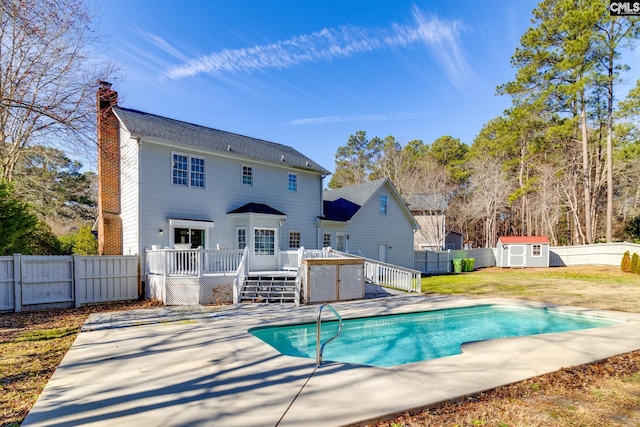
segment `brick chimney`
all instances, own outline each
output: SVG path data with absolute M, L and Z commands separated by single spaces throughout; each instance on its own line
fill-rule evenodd
M 119 122 L 111 108 L 117 106 L 118 98 L 117 92 L 111 90 L 111 83 L 100 81 L 96 96 L 97 100 L 97 134 L 98 164 L 97 168 L 98 180 L 98 250 L 100 255 L 122 255 L 122 223 L 120 215 L 120 157 L 119 134 Z

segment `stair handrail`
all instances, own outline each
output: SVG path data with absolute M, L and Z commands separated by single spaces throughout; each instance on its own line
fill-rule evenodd
M 241 284 L 243 283 L 246 277 L 248 268 L 248 254 L 249 248 L 245 247 L 243 251 L 242 256 L 237 268 L 232 287 L 233 287 L 233 303 L 234 305 L 238 304 L 239 300 L 239 292 Z
M 343 320 L 339 313 L 329 304 L 322 304 L 319 308 L 317 316 L 316 329 L 316 368 L 320 368 L 322 363 L 322 358 L 324 347 L 330 342 L 337 338 L 341 334 L 343 326 Z M 325 342 L 320 345 L 321 327 L 321 317 L 322 311 L 325 307 L 328 309 L 338 318 L 339 322 L 338 332 L 332 337 Z

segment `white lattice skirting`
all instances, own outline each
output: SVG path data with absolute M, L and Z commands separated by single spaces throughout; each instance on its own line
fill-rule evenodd
M 174 276 L 166 277 L 155 275 L 149 275 L 147 279 L 148 286 L 147 297 L 152 299 L 161 300 L 166 305 L 187 305 L 210 304 L 218 304 L 233 301 L 233 296 L 232 286 L 233 280 L 233 276 L 205 276 L 201 278 L 194 277 Z

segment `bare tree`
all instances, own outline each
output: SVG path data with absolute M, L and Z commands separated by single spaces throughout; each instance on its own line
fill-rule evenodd
M 506 179 L 505 174 L 502 170 L 502 165 L 498 159 L 487 157 L 473 159 L 469 164 L 469 168 L 471 172 L 471 193 L 470 202 L 468 205 L 470 216 L 477 220 L 484 222 L 483 239 L 484 247 L 492 247 L 497 240 L 497 224 L 499 215 L 508 204 L 508 197 L 513 189 L 510 181 Z
M 11 180 L 17 163 L 27 148 L 34 145 L 57 146 L 67 151 L 93 150 L 95 146 L 95 88 L 98 79 L 112 78 L 117 69 L 108 61 L 101 60 L 96 50 L 100 43 L 99 35 L 91 29 L 92 17 L 82 0 L 3 0 L 0 5 L 0 178 Z

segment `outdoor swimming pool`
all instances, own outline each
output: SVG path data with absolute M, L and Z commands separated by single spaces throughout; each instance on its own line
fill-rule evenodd
M 404 314 L 348 319 L 344 321 L 342 334 L 325 347 L 323 360 L 383 367 L 394 366 L 453 355 L 461 353 L 461 344 L 476 341 L 595 328 L 622 323 L 617 320 L 570 314 L 550 310 L 498 305 L 480 305 L 471 307 L 455 308 Z M 316 349 L 316 322 L 312 323 L 251 328 L 249 332 L 285 355 L 315 359 Z M 322 343 L 337 333 L 338 321 L 325 321 L 322 325 Z

